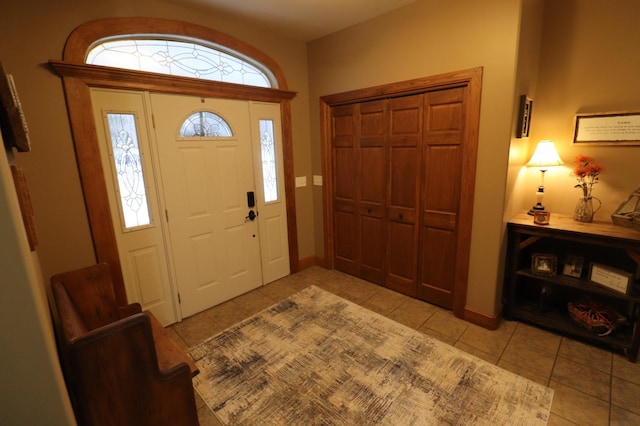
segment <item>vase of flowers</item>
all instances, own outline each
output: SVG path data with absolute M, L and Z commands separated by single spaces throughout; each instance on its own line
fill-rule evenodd
M 582 193 L 574 211 L 574 220 L 592 223 L 594 215 L 601 207 L 601 201 L 592 195 L 593 187 L 598 181 L 599 175 L 603 170 L 603 165 L 595 160 L 591 157 L 583 155 L 578 155 L 575 159 L 576 166 L 571 174 L 576 178 L 578 182 L 574 187 L 581 189 Z M 597 200 L 598 206 L 594 209 L 593 200 Z

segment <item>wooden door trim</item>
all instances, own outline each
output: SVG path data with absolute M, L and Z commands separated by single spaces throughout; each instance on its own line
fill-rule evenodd
M 297 226 L 295 203 L 295 183 L 293 163 L 293 145 L 291 115 L 291 100 L 297 93 L 288 90 L 284 74 L 276 62 L 260 51 L 240 41 L 211 29 L 181 22 L 162 19 L 140 18 L 115 18 L 95 21 L 82 25 L 72 33 L 65 46 L 64 61 L 50 60 L 50 65 L 62 79 L 77 160 L 97 262 L 105 262 L 110 264 L 117 301 L 121 304 L 127 304 L 126 293 L 107 194 L 106 184 L 100 158 L 97 134 L 94 122 L 90 91 L 93 87 L 180 94 L 195 96 L 261 101 L 279 103 L 281 108 L 287 220 L 290 265 L 291 273 L 299 270 Z M 165 34 L 185 35 L 224 44 L 257 60 L 269 67 L 278 81 L 279 89 L 264 88 L 217 82 L 83 64 L 84 56 L 92 43 L 105 37 L 116 34 L 157 33 L 157 28 L 162 28 Z
M 464 319 L 467 293 L 468 275 L 475 180 L 475 168 L 477 151 L 483 67 L 470 69 L 361 89 L 320 97 L 321 141 L 322 167 L 323 177 L 323 206 L 325 264 L 330 270 L 334 268 L 333 202 L 333 172 L 331 138 L 331 108 L 339 105 L 427 92 L 448 88 L 466 86 L 468 107 L 465 119 L 465 137 L 469 145 L 466 149 L 462 178 L 460 199 L 460 224 L 457 253 L 461 268 L 457 268 L 454 285 L 453 314 Z
M 393 97 L 424 93 L 430 91 L 465 85 L 469 85 L 472 81 L 478 81 L 481 86 L 483 67 L 479 67 L 471 69 L 441 74 L 433 76 L 393 83 L 329 95 L 324 96 L 320 98 L 321 105 L 325 104 L 330 107 L 339 105 Z
M 286 77 L 277 62 L 260 50 L 236 38 L 210 28 L 191 23 L 168 19 L 143 17 L 121 17 L 119 18 L 105 18 L 88 22 L 77 27 L 70 35 L 65 44 L 63 55 L 63 61 L 73 63 L 84 64 L 86 55 L 89 49 L 98 41 L 108 37 L 123 35 L 150 34 L 160 34 L 181 36 L 208 41 L 230 48 L 259 62 L 265 66 L 272 72 L 278 83 L 280 89 L 287 90 Z

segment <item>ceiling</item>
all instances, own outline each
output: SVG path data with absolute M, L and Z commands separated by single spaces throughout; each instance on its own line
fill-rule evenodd
M 305 41 L 309 41 L 327 35 L 414 2 L 416 0 L 164 0 L 187 7 L 192 6 L 196 7 L 200 10 L 209 10 L 213 12 L 224 13 L 229 16 L 238 16 L 269 28 L 291 38 Z

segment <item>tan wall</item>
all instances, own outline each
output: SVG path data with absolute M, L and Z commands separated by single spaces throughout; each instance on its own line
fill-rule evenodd
M 0 409 L 0 424 L 7 425 L 45 424 L 62 426 L 74 424 L 73 414 L 58 361 L 46 299 L 38 269 L 37 256 L 30 253 L 7 156 L 3 148 L 0 159 L 0 266 L 3 296 L 0 300 L 0 332 L 1 340 L 0 363 L 4 368 L 0 397 L 2 409 Z
M 527 170 L 522 165 L 528 161 L 529 149 L 529 138 L 516 138 L 516 129 L 518 125 L 519 99 L 522 94 L 536 99 L 537 85 L 544 12 L 544 0 L 523 0 L 516 78 L 516 95 L 514 99 L 511 141 L 509 154 L 508 175 L 506 191 L 506 203 L 504 213 L 505 221 L 521 210 L 533 200 L 533 193 L 537 187 L 531 188 L 528 192 L 517 187 L 518 180 L 523 178 L 523 174 Z
M 627 110 L 640 111 L 640 67 L 638 19 L 640 15 L 640 3 L 636 0 L 617 0 L 613 3 L 596 0 L 546 0 L 538 85 L 535 95 L 531 134 L 526 162 L 539 139 L 553 139 L 566 165 L 548 170 L 545 180 L 545 206 L 552 212 L 572 213 L 581 191 L 574 188 L 576 181 L 570 175 L 576 154 L 590 155 L 603 163 L 605 170 L 594 190 L 594 195 L 602 200 L 603 206 L 596 219 L 610 221 L 610 216 L 629 195 L 640 186 L 640 146 L 630 147 L 613 146 L 587 147 L 583 145 L 573 145 L 574 121 L 575 114 Z M 535 202 L 533 194 L 539 182 L 539 171 L 524 168 L 516 189 L 525 193 L 520 209 L 529 209 Z
M 200 24 L 231 35 L 260 49 L 279 63 L 285 74 L 289 89 L 299 92 L 292 104 L 295 174 L 310 175 L 310 168 L 306 47 L 304 43 L 277 36 L 271 31 L 262 30 L 216 13 L 185 9 L 166 2 L 150 0 L 110 0 L 95 2 L 68 0 L 63 7 L 56 3 L 44 0 L 31 0 L 12 3 L 3 7 L 0 16 L 0 59 L 8 73 L 13 74 L 28 122 L 33 148 L 31 153 L 17 155 L 17 161 L 23 165 L 30 186 L 40 244 L 38 248 L 45 280 L 56 273 L 94 263 L 95 259 L 75 157 L 61 81 L 46 65 L 48 59 L 60 59 L 67 36 L 79 25 L 94 19 L 119 16 L 145 16 L 167 18 Z M 298 226 L 300 257 L 313 256 L 314 248 L 312 234 L 310 187 L 297 189 Z
M 315 174 L 321 174 L 318 100 L 320 96 L 480 66 L 484 67 L 479 143 L 468 295 L 468 307 L 491 315 L 496 312 L 496 300 L 502 281 L 499 263 L 503 223 L 504 193 L 510 137 L 520 10 L 520 2 L 512 0 L 495 0 L 488 2 L 469 0 L 439 2 L 419 1 L 373 20 L 309 43 L 309 60 L 311 104 L 313 168 Z M 322 253 L 322 216 L 315 216 L 317 253 Z M 320 199 L 320 189 L 316 188 L 316 199 Z
M 529 160 L 529 138 L 516 138 L 516 131 L 518 124 L 518 116 L 520 105 L 520 95 L 526 95 L 535 99 L 538 81 L 538 73 L 543 24 L 545 0 L 523 0 L 521 14 L 516 79 L 516 90 L 514 98 L 511 136 L 507 174 L 507 183 L 505 189 L 505 204 L 503 216 L 505 222 L 515 214 L 525 209 L 529 209 L 536 186 L 531 188 L 523 188 L 523 184 L 518 182 L 523 181 L 526 168 L 522 165 Z M 506 225 L 505 227 L 502 242 L 501 259 L 506 259 Z M 502 292 L 499 288 L 496 294 L 496 306 L 500 308 Z M 504 275 L 504 263 L 500 263 L 500 276 Z

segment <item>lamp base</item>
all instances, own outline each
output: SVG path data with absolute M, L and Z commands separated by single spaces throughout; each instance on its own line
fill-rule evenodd
M 528 214 L 532 216 L 536 214 L 534 213 L 545 212 L 545 208 L 544 207 L 541 203 L 538 203 L 532 207 L 529 211 Z

